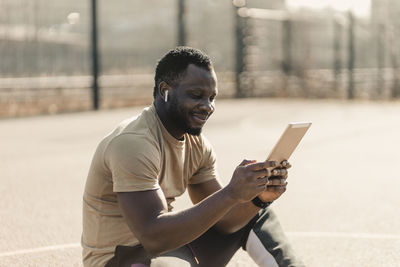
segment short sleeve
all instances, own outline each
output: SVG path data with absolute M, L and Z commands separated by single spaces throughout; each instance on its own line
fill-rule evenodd
M 147 136 L 141 134 L 125 133 L 114 138 L 109 144 L 105 152 L 105 163 L 111 171 L 114 192 L 127 192 L 152 190 L 160 188 L 158 181 L 158 176 L 160 169 L 160 153 L 157 144 Z
M 203 136 L 202 137 L 202 143 L 201 141 L 202 146 L 201 148 L 202 154 L 202 158 L 201 163 L 199 168 L 195 173 L 189 180 L 189 184 L 197 184 L 205 182 L 214 179 L 218 179 L 217 164 L 216 155 L 209 141 Z

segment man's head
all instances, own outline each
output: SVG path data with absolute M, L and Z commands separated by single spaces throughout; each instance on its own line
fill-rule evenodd
M 178 47 L 165 55 L 159 62 L 156 70 L 155 81 L 154 96 L 157 109 L 158 108 L 160 117 L 168 131 L 177 138 L 181 138 L 184 133 L 188 133 L 194 135 L 199 135 L 205 122 L 214 111 L 214 102 L 217 92 L 217 85 L 216 76 L 209 57 L 199 50 L 187 47 Z
M 155 99 L 158 92 L 158 88 L 161 82 L 165 81 L 168 85 L 172 86 L 179 82 L 184 75 L 189 64 L 191 64 L 209 71 L 213 69 L 212 63 L 210 58 L 206 54 L 199 50 L 189 47 L 181 46 L 171 50 L 161 58 L 156 67 L 155 76 L 155 84 L 153 94 L 153 96 Z

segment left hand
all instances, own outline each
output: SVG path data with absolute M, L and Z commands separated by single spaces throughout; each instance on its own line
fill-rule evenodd
M 286 180 L 288 176 L 288 169 L 291 168 L 291 164 L 287 161 L 285 160 L 281 162 L 280 166 L 276 168 L 271 171 L 272 176 L 269 178 L 264 191 L 257 196 L 264 202 L 271 202 L 279 198 L 286 190 L 287 182 Z

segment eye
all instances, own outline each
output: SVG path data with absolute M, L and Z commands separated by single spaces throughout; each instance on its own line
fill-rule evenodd
M 202 98 L 202 94 L 197 92 L 194 92 L 190 93 L 190 96 L 195 99 L 201 99 Z
M 215 100 L 216 96 L 217 95 L 214 95 L 210 97 L 210 101 L 213 102 Z

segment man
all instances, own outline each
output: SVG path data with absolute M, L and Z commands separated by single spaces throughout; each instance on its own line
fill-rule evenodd
M 295 259 L 273 212 L 266 207 L 277 198 L 286 190 L 287 169 L 290 163 L 260 162 L 245 160 L 236 168 L 228 185 L 222 186 L 218 180 L 215 155 L 210 144 L 201 133 L 202 128 L 215 109 L 215 98 L 217 94 L 217 79 L 210 59 L 202 51 L 187 47 L 179 47 L 168 52 L 159 62 L 156 69 L 153 105 L 147 108 L 137 117 L 125 121 L 101 141 L 94 155 L 88 176 L 83 199 L 83 261 L 85 266 L 160 266 L 225 266 L 239 248 L 243 247 L 260 266 L 301 266 L 300 262 Z M 181 211 L 172 211 L 172 202 L 187 189 L 194 206 Z

